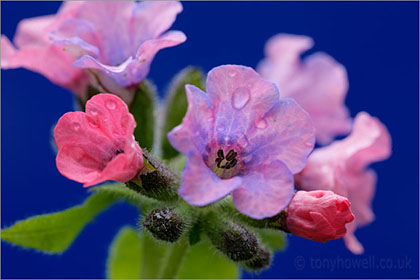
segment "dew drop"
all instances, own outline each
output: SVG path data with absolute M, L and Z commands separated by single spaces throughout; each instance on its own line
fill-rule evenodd
M 216 127 L 217 131 L 221 132 L 225 130 L 225 126 L 221 124 L 220 124 Z
M 75 131 L 78 131 L 80 128 L 80 124 L 76 122 L 74 124 L 73 122 L 73 127 Z
M 261 120 L 258 120 L 255 124 L 257 128 L 261 129 L 265 129 L 267 126 L 267 122 L 263 119 L 259 119 Z
M 240 87 L 234 91 L 232 98 L 233 107 L 238 110 L 241 109 L 249 102 L 250 98 L 250 93 L 249 89 L 242 87 Z
M 106 105 L 107 108 L 111 110 L 114 110 L 116 108 L 116 104 L 115 101 L 111 100 L 108 100 L 105 105 Z
M 235 71 L 231 71 L 229 74 L 229 76 L 233 78 L 234 77 L 236 76 L 236 72 Z

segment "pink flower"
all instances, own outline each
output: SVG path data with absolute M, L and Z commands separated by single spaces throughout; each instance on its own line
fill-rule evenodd
M 321 242 L 325 242 L 343 237 L 346 232 L 345 225 L 353 221 L 354 217 L 350 209 L 350 202 L 344 197 L 337 195 L 330 191 L 312 191 L 310 192 L 300 191 L 295 194 L 288 207 L 286 222 L 286 226 L 289 231 L 295 235 L 315 241 Z
M 60 118 L 55 129 L 54 135 L 58 150 L 56 161 L 59 172 L 68 178 L 84 184 L 84 188 L 109 180 L 125 182 L 135 177 L 143 167 L 143 160 L 142 151 L 135 139 L 133 133 L 136 124 L 125 103 L 115 95 L 109 94 L 97 94 L 86 103 L 86 112 L 68 112 Z
M 348 88 L 348 82 L 345 68 L 331 57 L 324 53 L 319 52 L 306 57 L 302 62 L 299 56 L 313 46 L 313 42 L 311 38 L 305 36 L 301 36 L 284 34 L 278 34 L 271 38 L 267 43 L 265 49 L 266 57 L 258 66 L 258 72 L 265 78 L 274 82 L 278 85 L 281 97 L 289 97 L 295 99 L 310 115 L 314 122 L 316 129 L 317 142 L 321 144 L 327 144 L 332 141 L 335 136 L 349 133 L 351 127 L 351 121 L 348 110 L 345 106 L 344 101 Z
M 66 2 L 56 15 L 44 16 L 23 20 L 19 23 L 14 40 L 16 47 L 11 43 L 7 37 L 1 35 L 1 69 L 11 69 L 23 67 L 41 74 L 45 76 L 54 83 L 71 90 L 80 97 L 85 96 L 89 78 L 87 74 L 84 70 L 71 66 L 75 59 L 63 50 L 61 46 L 56 46 L 51 44 L 48 36 L 49 32 L 53 30 L 63 21 L 72 16 L 74 12 L 74 8 L 80 2 Z
M 276 215 L 288 204 L 293 194 L 294 187 L 292 174 L 299 172 L 304 167 L 307 157 L 314 145 L 314 128 L 307 113 L 291 99 L 279 100 L 277 85 L 263 79 L 251 68 L 234 65 L 223 65 L 215 68 L 208 73 L 206 93 L 191 85 L 186 85 L 186 90 L 189 106 L 182 123 L 168 134 L 169 141 L 176 149 L 187 156 L 186 168 L 183 173 L 183 180 L 179 193 L 189 204 L 201 206 L 209 204 L 222 198 L 231 193 L 237 209 L 248 216 L 259 219 Z
M 52 42 L 64 48 L 78 59 L 74 63 L 75 67 L 89 69 L 97 79 L 98 88 L 103 88 L 114 93 L 119 92 L 125 88 L 139 84 L 148 73 L 152 61 L 156 53 L 161 49 L 178 45 L 186 40 L 184 33 L 177 31 L 171 31 L 164 33 L 174 22 L 177 14 L 182 11 L 182 3 L 175 1 L 147 1 L 143 2 L 127 1 L 86 1 L 80 3 L 72 16 L 61 23 L 50 35 Z
M 345 139 L 335 142 L 328 146 L 317 149 L 310 155 L 306 166 L 303 171 L 295 176 L 296 184 L 299 188 L 306 190 L 330 190 L 340 195 L 347 197 L 352 203 L 352 211 L 355 216 L 355 221 L 347 226 L 348 232 L 344 239 L 349 250 L 356 254 L 361 254 L 364 250 L 362 245 L 358 241 L 354 235 L 355 228 L 361 226 L 368 224 L 373 221 L 374 215 L 371 209 L 371 202 L 373 198 L 376 181 L 376 176 L 375 171 L 366 168 L 371 163 L 387 159 L 391 153 L 391 138 L 385 126 L 377 119 L 364 112 L 360 112 L 355 119 L 352 133 Z

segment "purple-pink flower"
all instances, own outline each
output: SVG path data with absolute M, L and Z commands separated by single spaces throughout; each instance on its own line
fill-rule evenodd
M 330 56 L 324 53 L 320 52 L 310 55 L 301 61 L 300 55 L 309 49 L 313 46 L 313 41 L 310 37 L 285 34 L 277 34 L 267 41 L 265 48 L 266 57 L 258 66 L 258 72 L 265 78 L 276 83 L 279 87 L 280 97 L 289 97 L 295 99 L 310 115 L 315 124 L 316 132 L 317 142 L 321 144 L 327 144 L 333 140 L 335 136 L 347 134 L 351 128 L 351 120 L 348 110 L 345 105 L 344 101 L 348 88 L 348 83 L 347 74 L 345 68 Z
M 177 45 L 187 40 L 183 32 L 177 31 L 164 32 L 173 24 L 178 13 L 182 11 L 182 3 L 175 1 L 148 1 L 144 2 L 126 1 L 68 1 L 63 4 L 56 15 L 51 15 L 22 20 L 19 25 L 14 41 L 17 47 L 16 49 L 4 35 L 1 39 L 1 68 L 6 69 L 24 67 L 43 74 L 53 82 L 74 91 L 78 96 L 85 99 L 89 76 L 83 69 L 88 69 L 91 75 L 91 81 L 98 89 L 116 93 L 130 101 L 130 92 L 127 88 L 137 85 L 145 78 L 149 71 L 151 63 L 156 53 L 161 49 Z
M 117 96 L 110 94 L 97 94 L 86 102 L 86 112 L 70 112 L 65 114 L 60 118 L 54 131 L 54 136 L 58 149 L 56 161 L 57 167 L 61 174 L 72 180 L 83 183 L 85 188 L 108 180 L 125 182 L 135 177 L 143 167 L 143 156 L 141 148 L 135 140 L 133 134 L 136 123 L 133 116 L 129 112 L 126 104 Z
M 187 85 L 188 111 L 181 124 L 168 134 L 168 139 L 175 148 L 187 156 L 187 160 L 179 193 L 189 204 L 201 206 L 214 202 L 232 193 L 234 204 L 240 212 L 257 219 L 274 216 L 287 206 L 293 194 L 294 187 L 292 174 L 302 170 L 306 162 L 306 158 L 313 148 L 315 139 L 313 126 L 309 116 L 293 99 L 280 100 L 277 87 L 274 83 L 264 80 L 252 68 L 235 65 L 224 65 L 209 71 L 207 79 L 207 93 L 192 85 Z
M 1 37 L 1 69 L 11 69 L 23 67 L 41 74 L 48 78 L 52 82 L 70 90 L 74 92 L 77 96 L 82 97 L 86 95 L 87 86 L 89 82 L 89 76 L 83 69 L 77 68 L 72 65 L 76 59 L 63 50 L 61 46 L 51 45 L 48 34 L 59 26 L 63 21 L 74 16 L 75 8 L 79 2 L 66 2 L 56 15 L 42 16 L 23 20 L 19 23 L 14 40 L 15 47 L 4 34 Z
M 391 154 L 391 138 L 385 126 L 377 119 L 364 112 L 360 112 L 355 118 L 352 132 L 349 136 L 342 140 L 336 141 L 328 146 L 317 149 L 309 156 L 307 164 L 301 173 L 295 175 L 296 185 L 300 188 L 306 190 L 330 190 L 337 194 L 348 198 L 351 203 L 351 209 L 355 216 L 355 221 L 347 225 L 347 233 L 344 240 L 349 250 L 356 254 L 360 254 L 364 251 L 363 247 L 354 235 L 356 228 L 370 223 L 374 220 L 374 215 L 371 209 L 371 204 L 374 194 L 376 182 L 376 173 L 371 169 L 367 169 L 368 165 L 374 162 L 387 159 Z
M 61 46 L 77 58 L 73 66 L 92 70 L 93 76 L 97 77 L 98 87 L 114 92 L 120 92 L 124 88 L 139 84 L 147 75 L 152 61 L 156 53 L 161 49 L 178 45 L 186 40 L 184 33 L 177 31 L 165 32 L 174 22 L 178 13 L 182 11 L 182 3 L 175 1 L 146 1 L 142 2 L 126 1 L 86 1 L 79 4 L 77 9 L 72 17 L 67 19 L 60 24 L 57 29 L 50 33 L 51 40 L 57 45 Z

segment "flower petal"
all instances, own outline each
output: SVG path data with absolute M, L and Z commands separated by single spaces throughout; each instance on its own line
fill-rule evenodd
M 331 142 L 336 135 L 347 134 L 351 128 L 351 120 L 348 110 L 345 105 L 344 101 L 348 88 L 348 82 L 346 70 L 343 66 L 328 55 L 324 53 L 316 53 L 307 57 L 301 62 L 300 55 L 309 49 L 313 46 L 313 42 L 311 38 L 304 36 L 280 34 L 271 38 L 266 45 L 266 57 L 258 66 L 258 70 L 263 77 L 275 82 L 278 85 L 281 97 L 289 97 L 295 99 L 311 116 L 314 122 L 316 128 L 317 142 L 324 144 Z
M 185 88 L 188 101 L 188 109 L 186 115 L 183 120 L 181 125 L 178 126 L 169 132 L 167 136 L 172 146 L 181 152 L 187 154 L 191 151 L 197 150 L 201 153 L 203 153 L 206 145 L 211 137 L 211 130 L 213 123 L 213 114 L 211 102 L 207 94 L 198 88 L 192 85 L 186 85 Z
M 72 66 L 73 58 L 59 47 L 50 45 L 40 46 L 35 45 L 33 46 L 29 45 L 24 47 L 21 49 L 16 49 L 6 37 L 2 35 L 1 38 L 1 67 L 4 69 L 11 69 L 23 67 L 32 71 L 37 72 L 45 76 L 54 83 L 72 90 L 79 95 L 84 95 L 89 79 L 87 75 L 83 71 Z
M 356 170 L 364 169 L 368 165 L 373 162 L 385 160 L 391 155 L 391 137 L 385 125 L 380 122 L 377 118 L 371 116 L 365 112 L 359 112 L 355 118 L 352 134 L 341 142 L 341 147 L 345 148 L 348 156 L 346 164 L 348 168 Z
M 89 55 L 84 55 L 75 61 L 74 66 L 82 68 L 88 68 L 100 70 L 104 72 L 120 84 L 126 87 L 140 82 L 143 80 L 149 71 L 151 63 L 156 53 L 161 49 L 177 45 L 185 41 L 186 39 L 185 35 L 181 32 L 177 31 L 171 31 L 158 38 L 146 41 L 140 47 L 135 58 L 129 56 L 127 59 L 117 66 L 110 66 L 102 63 L 97 59 Z
M 232 145 L 243 137 L 251 124 L 267 112 L 278 100 L 278 89 L 274 83 L 264 80 L 251 68 L 243 66 L 233 65 L 225 65 L 214 68 L 209 72 L 207 80 L 207 91 L 215 108 L 215 134 L 219 144 L 225 143 L 227 145 Z
M 150 39 L 159 37 L 164 32 L 169 29 L 174 22 L 177 16 L 183 9 L 182 4 L 177 1 L 144 1 L 138 3 L 131 16 L 129 31 L 131 35 L 131 46 L 138 46 Z M 133 53 L 138 49 L 134 49 Z
M 307 157 L 314 147 L 315 138 L 314 137 L 314 128 L 311 120 L 308 114 L 292 99 L 286 98 L 277 103 L 263 118 L 254 123 L 247 132 L 249 144 L 245 148 L 244 156 L 252 157 L 247 165 L 256 166 L 276 160 L 280 160 L 285 163 L 293 174 L 302 170 L 306 163 Z
M 206 166 L 200 154 L 196 152 L 192 152 L 187 157 L 186 167 L 182 176 L 182 184 L 178 191 L 181 197 L 190 204 L 200 206 L 207 205 L 220 199 L 227 195 L 238 187 L 242 181 L 240 177 L 233 177 L 229 179 L 221 179 Z
M 236 207 L 240 212 L 250 217 L 257 219 L 261 219 L 274 216 L 286 207 L 292 198 L 294 188 L 292 175 L 285 164 L 277 160 L 265 165 L 261 165 L 258 169 L 248 173 L 242 177 L 242 183 L 240 187 L 233 191 L 233 200 Z

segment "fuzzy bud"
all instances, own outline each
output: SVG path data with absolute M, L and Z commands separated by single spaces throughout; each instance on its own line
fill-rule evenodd
M 159 200 L 164 201 L 174 201 L 178 199 L 177 188 L 180 183 L 180 178 L 175 174 L 167 167 L 153 158 L 149 154 L 144 153 L 144 167 L 136 179 L 134 179 L 126 183 L 127 187 L 146 196 Z
M 345 225 L 353 221 L 354 217 L 350 209 L 350 203 L 347 198 L 337 195 L 330 191 L 312 191 L 310 192 L 302 191 L 297 192 L 288 206 L 287 215 L 282 216 L 278 223 L 285 225 L 287 230 L 296 235 L 302 237 L 315 241 L 321 242 L 325 242 L 343 237 L 346 233 L 346 229 Z
M 239 224 L 221 219 L 214 215 L 206 220 L 207 224 L 206 232 L 214 246 L 220 251 L 232 260 L 237 262 L 250 260 L 252 258 L 256 255 L 259 249 L 259 244 L 256 236 L 250 230 Z
M 186 226 L 185 222 L 179 213 L 171 208 L 164 208 L 160 209 L 156 209 L 150 212 L 150 214 L 144 219 L 143 226 L 150 231 L 153 236 L 158 239 L 169 242 L 174 242 L 178 240 L 181 236 L 185 230 Z
M 272 254 L 268 249 L 261 247 L 256 255 L 251 259 L 243 263 L 243 264 L 246 269 L 253 270 L 262 270 L 269 267 L 271 262 L 272 256 Z

